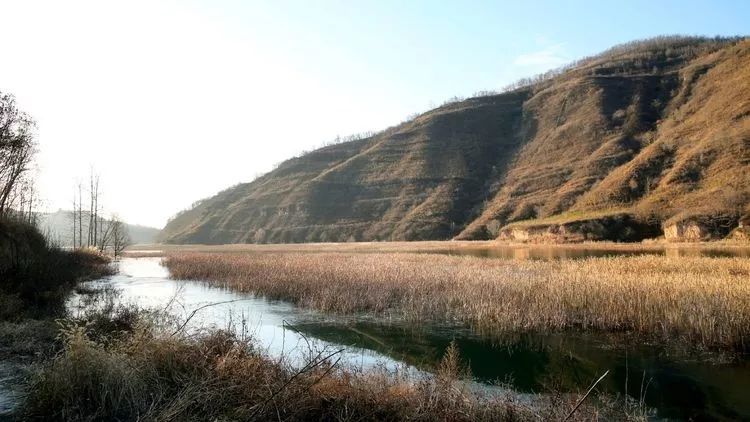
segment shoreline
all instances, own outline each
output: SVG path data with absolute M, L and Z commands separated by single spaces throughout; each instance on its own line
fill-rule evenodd
M 560 250 L 601 250 L 658 252 L 672 250 L 750 250 L 750 242 L 723 240 L 704 242 L 681 242 L 651 241 L 632 243 L 598 241 L 594 242 L 566 243 L 529 243 L 498 241 L 481 241 L 448 240 L 444 241 L 382 242 L 306 243 L 271 244 L 226 244 L 216 245 L 194 244 L 153 244 L 133 245 L 126 249 L 124 255 L 131 257 L 162 256 L 171 252 L 254 252 L 258 253 L 277 252 L 355 252 L 376 253 L 399 252 L 418 252 L 425 253 L 449 250 L 465 251 L 501 249 Z

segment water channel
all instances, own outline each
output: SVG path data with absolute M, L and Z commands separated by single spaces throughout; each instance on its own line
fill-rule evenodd
M 614 394 L 628 394 L 637 400 L 643 397 L 646 404 L 657 410 L 659 418 L 705 420 L 750 418 L 750 359 L 719 360 L 682 352 L 661 344 L 643 344 L 636 339 L 620 338 L 616 340 L 608 336 L 560 333 L 499 338 L 481 334 L 460 326 L 432 325 L 415 327 L 396 321 L 386 321 L 365 317 L 337 317 L 297 308 L 291 304 L 210 286 L 201 282 L 170 279 L 167 270 L 160 265 L 160 258 L 126 258 L 121 261 L 119 275 L 88 283 L 93 287 L 110 286 L 120 291 L 118 300 L 124 303 L 135 303 L 142 307 L 163 308 L 170 303 L 169 310 L 176 318 L 187 318 L 193 310 L 207 304 L 218 303 L 200 310 L 190 321 L 187 329 L 198 330 L 213 327 L 238 329 L 249 333 L 271 355 L 303 359 L 312 350 L 344 348 L 346 364 L 365 368 L 375 365 L 404 368 L 419 373 L 429 373 L 439 361 L 449 343 L 455 340 L 463 358 L 470 366 L 473 377 L 479 385 L 510 384 L 514 390 L 525 393 L 543 393 L 551 386 L 572 391 L 581 391 L 606 370 L 611 372 L 600 388 Z M 581 255 L 578 248 L 576 254 L 550 258 L 574 258 L 601 254 L 601 249 L 590 255 Z M 71 312 L 79 312 L 79 297 L 73 297 L 70 303 Z M 503 253 L 495 251 L 483 255 L 507 258 Z M 537 257 L 524 253 L 527 259 L 549 259 L 551 255 Z

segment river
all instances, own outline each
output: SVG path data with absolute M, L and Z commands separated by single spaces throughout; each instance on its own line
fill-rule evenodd
M 298 308 L 288 303 L 209 286 L 203 282 L 170 279 L 168 271 L 160 265 L 160 258 L 126 258 L 121 261 L 119 275 L 88 283 L 92 287 L 110 286 L 120 291 L 118 301 L 146 307 L 167 308 L 178 320 L 185 320 L 198 307 L 216 303 L 197 312 L 188 324 L 187 329 L 228 328 L 250 335 L 272 356 L 285 356 L 292 359 L 305 359 L 312 350 L 343 348 L 346 364 L 365 368 L 377 365 L 428 373 L 433 369 L 450 342 L 456 341 L 463 359 L 468 362 L 476 382 L 481 385 L 509 384 L 517 391 L 528 393 L 544 392 L 549 385 L 574 391 L 582 390 L 606 370 L 611 371 L 601 387 L 607 392 L 626 393 L 638 400 L 642 397 L 647 405 L 656 409 L 660 418 L 695 419 L 750 419 L 750 362 L 746 359 L 724 361 L 706 357 L 698 357 L 658 344 L 646 345 L 631 339 L 613 339 L 605 335 L 564 334 L 534 335 L 500 338 L 483 335 L 461 326 L 430 325 L 415 327 L 396 321 L 386 321 L 365 317 L 336 317 Z M 74 296 L 68 304 L 72 312 L 80 312 L 80 296 Z

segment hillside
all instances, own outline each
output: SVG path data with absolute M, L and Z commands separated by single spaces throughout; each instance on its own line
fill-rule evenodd
M 72 211 L 59 210 L 53 213 L 40 213 L 38 216 L 38 225 L 41 231 L 47 235 L 50 239 L 61 246 L 69 247 L 72 243 Z M 155 243 L 157 237 L 160 229 L 143 226 L 124 223 L 132 244 L 144 244 Z M 84 213 L 84 223 L 82 231 L 88 230 L 88 213 Z
M 671 240 L 725 237 L 750 213 L 750 40 L 662 37 L 620 46 L 524 84 L 512 91 L 450 103 L 365 139 L 328 146 L 287 161 L 255 181 L 232 187 L 175 216 L 160 234 L 160 240 L 171 243 L 231 243 L 504 238 L 515 240 L 575 241 L 588 239 L 635 240 L 666 234 Z

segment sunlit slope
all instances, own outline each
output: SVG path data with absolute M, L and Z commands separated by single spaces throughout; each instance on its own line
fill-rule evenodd
M 369 138 L 326 147 L 282 163 L 277 169 L 250 183 L 236 186 L 202 202 L 174 218 L 163 231 L 165 241 L 184 243 L 282 242 L 449 238 L 479 213 L 483 200 L 488 197 L 489 182 L 506 171 L 506 167 L 521 145 L 522 105 L 528 94 L 524 91 L 507 95 L 479 98 L 444 106 Z
M 619 47 L 584 61 L 559 74 L 511 92 L 469 99 L 440 107 L 368 138 L 325 147 L 291 160 L 253 182 L 232 187 L 177 215 L 160 234 L 163 241 L 175 243 L 287 242 L 495 238 L 512 228 L 590 219 L 631 224 L 634 239 L 653 236 L 663 225 L 690 219 L 719 227 L 719 232 L 728 232 L 748 210 L 750 189 L 750 41 L 672 38 L 646 41 Z
M 606 213 L 630 212 L 642 220 L 662 224 L 681 219 L 698 218 L 729 225 L 746 210 L 750 194 L 750 43 L 742 42 L 713 52 L 709 51 L 690 60 L 648 61 L 653 70 L 633 68 L 624 72 L 618 68 L 638 61 L 611 60 L 591 63 L 541 87 L 523 106 L 536 117 L 537 130 L 518 155 L 501 188 L 480 217 L 462 233 L 462 237 L 482 236 L 481 231 L 521 220 L 543 219 L 562 214 L 561 222 L 567 213 L 571 219 Z

